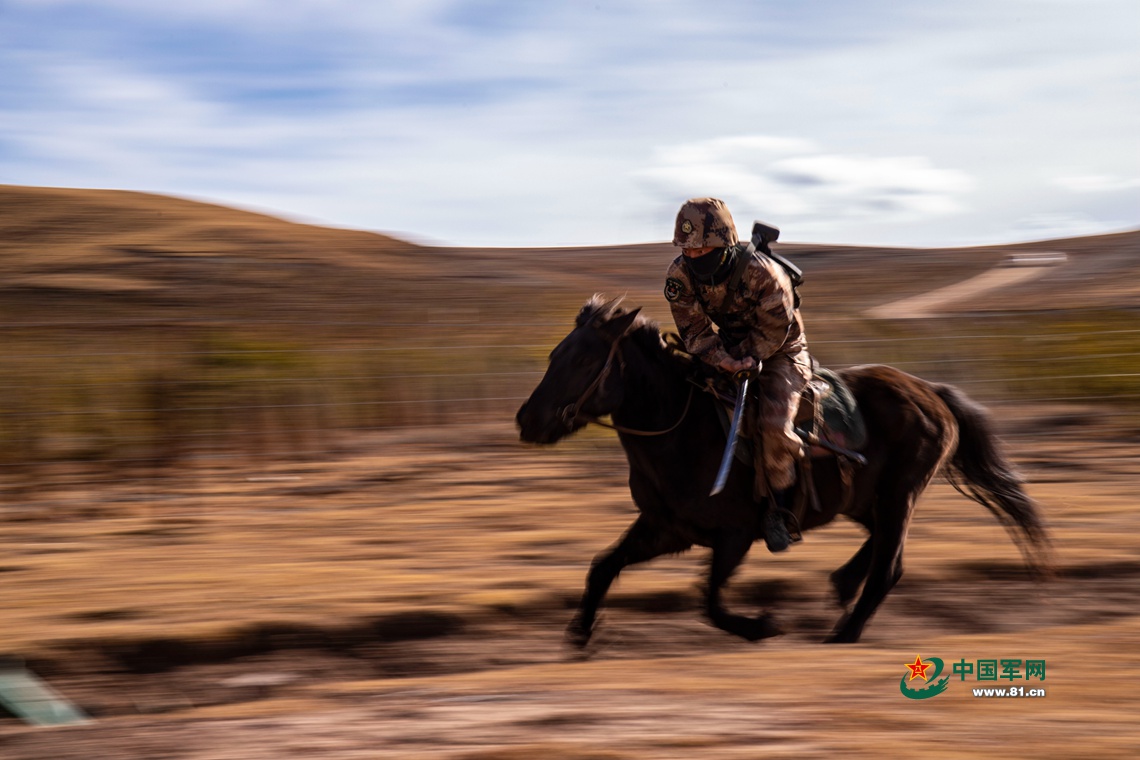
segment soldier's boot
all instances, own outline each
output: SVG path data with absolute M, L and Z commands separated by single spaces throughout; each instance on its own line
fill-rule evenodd
M 773 553 L 785 551 L 791 544 L 802 540 L 794 513 L 789 509 L 795 485 L 778 491 L 773 491 L 764 518 L 764 537 L 768 550 Z

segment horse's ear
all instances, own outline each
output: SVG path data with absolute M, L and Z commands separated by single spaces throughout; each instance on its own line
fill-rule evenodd
M 634 323 L 642 307 L 639 307 L 627 312 L 617 314 L 604 322 L 598 326 L 600 331 L 611 341 L 615 341 L 626 333 Z

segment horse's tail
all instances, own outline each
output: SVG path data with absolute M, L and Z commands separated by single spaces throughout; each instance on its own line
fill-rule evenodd
M 1049 571 L 1050 539 L 1038 506 L 1025 492 L 1022 479 L 1002 453 L 987 411 L 953 386 L 937 385 L 934 390 L 948 406 L 956 420 L 959 434 L 957 448 L 944 474 L 957 491 L 988 508 L 1010 533 L 1034 574 L 1047 575 Z

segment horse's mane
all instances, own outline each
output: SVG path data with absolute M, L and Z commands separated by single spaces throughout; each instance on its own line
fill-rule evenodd
M 618 317 L 624 316 L 637 309 L 627 309 L 622 305 L 623 297 L 607 301 L 603 294 L 597 292 L 583 305 L 576 318 L 576 327 L 581 327 L 587 325 L 600 326 Z M 652 344 L 661 343 L 662 338 L 660 330 L 656 321 L 638 313 L 629 332 L 641 339 L 652 338 Z
M 576 326 L 581 327 L 589 324 L 600 325 L 610 321 L 614 318 L 628 314 L 632 310 L 625 308 L 622 304 L 624 297 L 608 300 L 600 293 L 596 293 L 588 299 L 579 312 L 576 319 Z M 639 315 L 636 322 L 651 321 Z
M 693 359 L 678 348 L 680 342 L 675 335 L 669 336 L 677 340 L 667 341 L 656 321 L 639 313 L 627 333 L 628 337 L 638 343 L 652 356 L 662 356 L 678 367 L 686 368 L 692 364 Z M 576 327 L 582 327 L 587 325 L 600 326 L 616 318 L 627 315 L 634 310 L 622 306 L 623 296 L 609 301 L 602 294 L 598 293 L 589 298 L 578 314 L 576 320 Z

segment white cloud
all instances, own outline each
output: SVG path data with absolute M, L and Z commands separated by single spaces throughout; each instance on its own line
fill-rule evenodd
M 197 0 L 191 3 L 156 3 L 149 0 L 8 0 L 8 5 L 37 9 L 53 8 L 65 11 L 82 10 L 122 13 L 137 17 L 170 20 L 197 20 L 230 22 L 240 20 L 270 26 L 299 23 L 340 25 L 423 23 L 447 8 L 455 6 L 459 0 L 387 0 L 377 3 L 361 3 L 356 0 Z
M 714 139 L 657 150 L 653 165 L 636 173 L 658 194 L 672 198 L 712 195 L 734 200 L 742 208 L 794 222 L 806 220 L 821 222 L 872 216 L 881 222 L 912 221 L 963 211 L 960 199 L 972 188 L 972 180 L 962 171 L 938 168 L 926 157 L 847 155 L 827 152 L 805 139 L 755 135 Z
M 789 239 L 938 245 L 1031 235 L 1041 213 L 1090 228 L 1136 221 L 1125 191 L 1136 190 L 1140 48 L 1133 40 L 1140 5 L 1130 0 L 1019 0 L 908 5 L 871 0 L 782 3 L 769 0 L 713 0 L 698 8 L 683 0 L 572 4 L 445 0 L 212 0 L 176 5 L 140 0 L 9 0 L 0 16 L 0 78 L 13 84 L 0 92 L 0 172 L 7 183 L 127 187 L 238 202 L 345 225 L 406 232 L 459 244 L 613 243 L 664 239 L 681 200 L 703 194 L 722 196 L 739 215 L 758 214 L 783 227 Z
M 1111 175 L 1094 174 L 1087 175 L 1060 177 L 1054 179 L 1053 184 L 1068 190 L 1079 193 L 1093 193 L 1114 192 L 1140 188 L 1140 178 L 1128 178 Z

